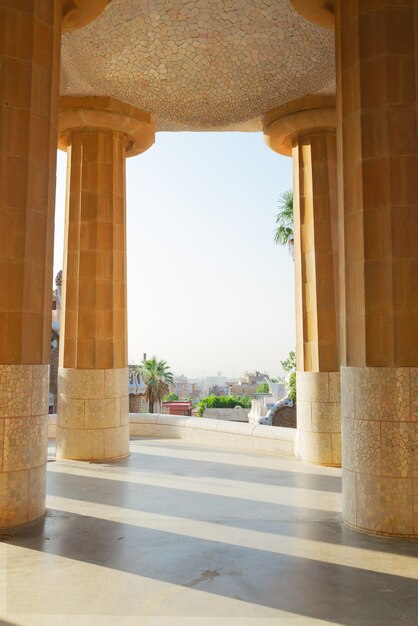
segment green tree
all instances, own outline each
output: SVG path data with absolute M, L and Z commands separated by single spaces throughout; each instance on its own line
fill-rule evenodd
M 169 385 L 173 383 L 173 375 L 167 363 L 162 360 L 157 360 L 155 356 L 150 359 L 143 360 L 140 365 L 140 369 L 145 386 L 145 398 L 149 404 L 149 412 L 153 413 L 154 407 L 154 403 L 161 402 L 162 398 L 169 392 Z
M 261 393 L 265 394 L 266 393 L 270 393 L 270 388 L 268 384 L 268 383 L 263 382 L 265 383 L 260 383 L 256 390 L 256 393 Z
M 179 397 L 177 393 L 172 392 L 167 394 L 166 394 L 163 399 L 164 402 L 169 402 L 178 401 L 179 399 Z
M 296 358 L 295 351 L 291 351 L 287 359 L 280 361 L 283 368 L 288 375 L 288 380 L 287 378 L 286 385 L 287 389 L 289 398 L 294 402 L 296 401 Z
M 286 246 L 290 248 L 293 246 L 294 238 L 293 209 L 293 191 L 289 190 L 282 194 L 279 198 L 278 212 L 275 221 L 277 226 L 274 231 L 274 240 L 276 244 Z
M 202 399 L 198 404 L 198 414 L 201 418 L 206 408 L 234 408 L 237 406 L 244 408 L 251 408 L 251 398 L 245 395 L 239 397 L 231 395 L 232 396 L 218 396 L 212 395 Z

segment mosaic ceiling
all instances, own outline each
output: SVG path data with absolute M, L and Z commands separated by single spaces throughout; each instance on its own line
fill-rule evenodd
M 261 130 L 260 116 L 265 112 L 293 99 L 312 93 L 334 93 L 334 37 L 330 32 L 307 22 L 297 14 L 288 0 L 113 0 L 99 18 L 88 26 L 63 37 L 61 92 L 65 95 L 109 95 L 156 114 L 157 130 Z

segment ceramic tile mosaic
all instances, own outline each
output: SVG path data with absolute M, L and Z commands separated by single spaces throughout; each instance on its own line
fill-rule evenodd
M 343 470 L 356 475 L 356 495 L 353 503 L 353 490 L 343 490 L 343 509 L 352 512 L 345 520 L 351 525 L 371 533 L 418 536 L 418 520 L 413 514 L 413 499 L 417 500 L 418 454 L 418 424 L 416 420 L 416 385 L 418 368 L 364 368 L 347 368 L 341 369 L 342 379 L 343 449 Z
M 380 455 L 381 448 L 380 433 L 380 424 L 377 422 L 369 422 L 362 420 L 352 420 L 344 417 L 342 430 L 343 436 L 343 448 L 344 468 L 354 471 L 369 473 L 380 473 L 381 460 Z
M 393 368 L 357 367 L 355 371 L 355 415 L 357 419 L 380 420 L 410 420 L 410 391 L 409 368 Z
M 49 405 L 49 366 L 39 365 L 41 366 L 32 366 L 32 404 L 31 411 L 32 415 L 43 415 L 48 413 Z
M 47 476 L 46 475 L 46 466 L 41 466 L 43 467 L 34 468 L 29 471 L 29 519 L 34 520 L 42 516 L 45 511 L 46 487 Z
M 410 421 L 418 421 L 418 368 L 410 368 L 410 394 L 411 410 Z
M 342 489 L 346 496 L 343 500 L 342 506 L 343 504 L 342 514 L 344 521 L 352 526 L 356 526 L 356 482 L 357 474 L 346 469 L 343 469 L 342 476 Z
M 6 418 L 4 425 L 3 471 L 15 471 L 40 466 L 45 464 L 47 459 L 47 443 L 48 415 L 38 416 L 16 418 Z
M 0 372 L 0 527 L 14 526 L 34 519 L 31 512 L 36 511 L 36 517 L 41 516 L 45 509 L 45 493 L 37 488 L 30 496 L 29 485 L 29 475 L 34 467 L 38 475 L 45 476 L 47 456 L 48 416 L 48 397 L 49 365 L 0 365 Z
M 32 366 L 28 365 L 0 365 L 0 413 L 1 417 L 28 416 L 32 415 Z
M 128 0 L 113 0 L 99 18 L 87 27 L 64 36 L 62 42 L 61 94 L 66 95 L 110 95 L 157 115 L 157 130 L 261 130 L 261 114 L 286 102 L 312 93 L 335 93 L 334 37 L 332 33 L 308 22 L 298 15 L 288 0 L 189 0 L 158 0 L 135 2 Z
M 356 527 L 381 534 L 406 535 L 414 535 L 413 516 L 413 479 L 381 477 L 363 474 L 357 475 L 356 486 L 357 495 L 356 504 Z
M 381 422 L 381 445 L 382 463 L 381 472 L 383 476 L 404 477 L 413 477 L 418 478 L 418 429 L 416 423 L 401 422 L 397 423 L 389 422 Z
M 29 478 L 29 471 L 19 471 L 17 472 L 4 472 L 0 473 L 0 528 L 5 528 L 28 522 L 28 500 Z

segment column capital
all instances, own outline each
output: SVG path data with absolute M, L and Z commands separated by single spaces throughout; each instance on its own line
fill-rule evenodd
M 335 27 L 335 0 L 290 0 L 293 6 L 299 14 L 309 21 L 317 25 L 325 28 L 334 31 Z
M 337 122 L 336 117 L 335 96 L 311 95 L 287 103 L 264 114 L 263 121 L 264 140 L 267 146 L 277 153 L 287 156 L 291 156 L 292 148 L 295 138 L 310 131 L 330 129 L 335 130 Z
M 63 34 L 82 28 L 97 18 L 112 0 L 62 0 L 62 30 Z
M 155 125 L 153 115 L 149 113 L 114 98 L 90 96 L 83 97 L 63 96 L 60 100 L 59 131 L 58 148 L 66 150 L 71 141 L 71 133 L 77 130 L 98 129 L 103 129 L 121 133 L 126 135 L 126 156 L 131 157 L 144 152 L 153 145 L 155 138 Z

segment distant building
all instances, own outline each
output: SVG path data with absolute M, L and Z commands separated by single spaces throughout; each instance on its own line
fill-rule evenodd
M 194 402 L 195 401 L 199 400 L 202 394 L 202 390 L 198 383 L 190 381 L 183 373 L 181 376 L 176 376 L 174 379 L 174 383 L 170 387 L 170 391 L 176 393 L 180 400 L 191 398 Z
M 251 396 L 255 395 L 258 384 L 246 384 L 241 382 L 237 384 L 234 384 L 230 389 L 231 396 L 232 395 L 240 396 L 245 395 Z
M 225 396 L 230 395 L 230 389 L 228 386 L 214 385 L 213 386 L 209 388 L 209 395 L 221 396 Z
M 140 413 L 147 412 L 148 408 L 148 404 L 144 397 L 145 387 L 141 374 L 138 371 L 136 366 L 129 365 L 129 413 Z
M 252 385 L 258 385 L 266 381 L 264 379 L 269 377 L 268 373 L 263 373 L 256 370 L 252 372 L 245 372 L 244 376 L 241 378 L 242 383 Z
M 162 402 L 162 412 L 167 414 L 183 416 L 192 416 L 192 401 L 172 401 L 170 402 Z
M 57 274 L 55 280 L 56 287 L 53 291 L 52 296 L 52 317 L 51 340 L 50 380 L 49 383 L 49 413 L 53 414 L 57 412 L 57 389 L 58 377 L 59 355 L 60 329 L 61 296 L 62 284 L 62 269 Z

